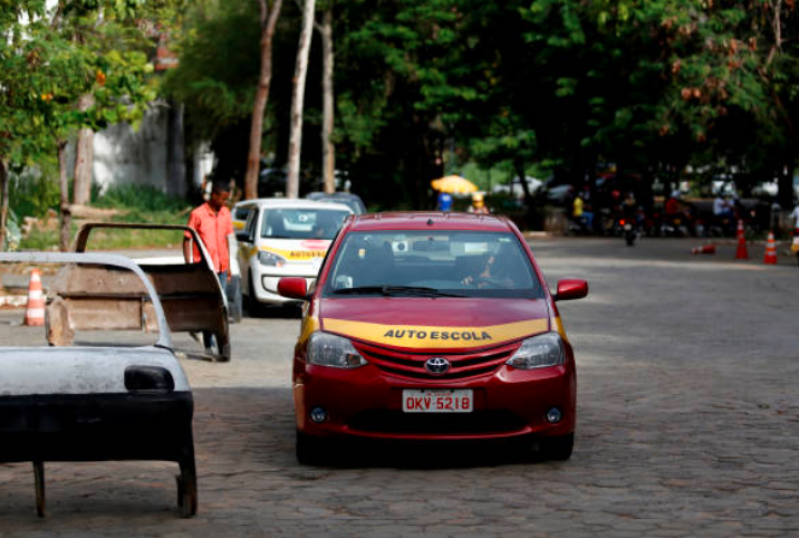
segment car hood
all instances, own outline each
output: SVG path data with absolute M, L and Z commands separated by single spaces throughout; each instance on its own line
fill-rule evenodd
M 362 341 L 384 346 L 419 350 L 426 349 L 464 349 L 490 347 L 550 330 L 549 311 L 545 300 L 537 299 L 441 298 L 415 298 L 371 297 L 367 298 L 326 298 L 321 302 L 319 316 L 322 330 Z

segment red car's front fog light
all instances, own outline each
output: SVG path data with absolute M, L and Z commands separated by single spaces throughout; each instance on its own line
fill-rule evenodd
M 316 423 L 320 423 L 324 422 L 327 418 L 327 414 L 325 410 L 320 407 L 316 407 L 311 411 L 310 416 L 311 420 Z
M 552 407 L 547 413 L 546 417 L 548 422 L 555 424 L 559 423 L 562 419 L 562 411 L 556 407 Z

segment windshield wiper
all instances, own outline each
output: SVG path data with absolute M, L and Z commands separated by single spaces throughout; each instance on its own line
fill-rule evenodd
M 378 293 L 384 296 L 393 296 L 408 295 L 432 297 L 464 297 L 463 295 L 445 292 L 439 290 L 434 288 L 426 287 L 400 286 L 387 286 L 368 286 L 338 289 L 332 293 L 337 294 L 369 294 Z

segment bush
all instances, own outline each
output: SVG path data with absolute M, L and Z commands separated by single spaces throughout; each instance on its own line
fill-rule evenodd
M 57 209 L 60 204 L 60 194 L 57 177 L 53 172 L 46 167 L 42 169 L 26 169 L 19 173 L 11 173 L 9 187 L 9 205 L 12 211 L 20 218 L 27 216 L 31 216 L 39 218 L 44 217 L 49 209 Z
M 140 186 L 127 184 L 109 186 L 105 193 L 96 198 L 93 206 L 100 208 L 110 208 L 145 211 L 157 211 L 179 212 L 187 208 L 187 202 L 182 199 L 169 196 L 152 186 Z

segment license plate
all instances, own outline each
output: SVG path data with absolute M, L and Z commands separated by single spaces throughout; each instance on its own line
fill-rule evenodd
M 403 411 L 407 413 L 465 413 L 472 412 L 473 408 L 473 391 L 470 389 L 434 389 L 426 390 L 403 390 L 403 402 L 402 400 Z

